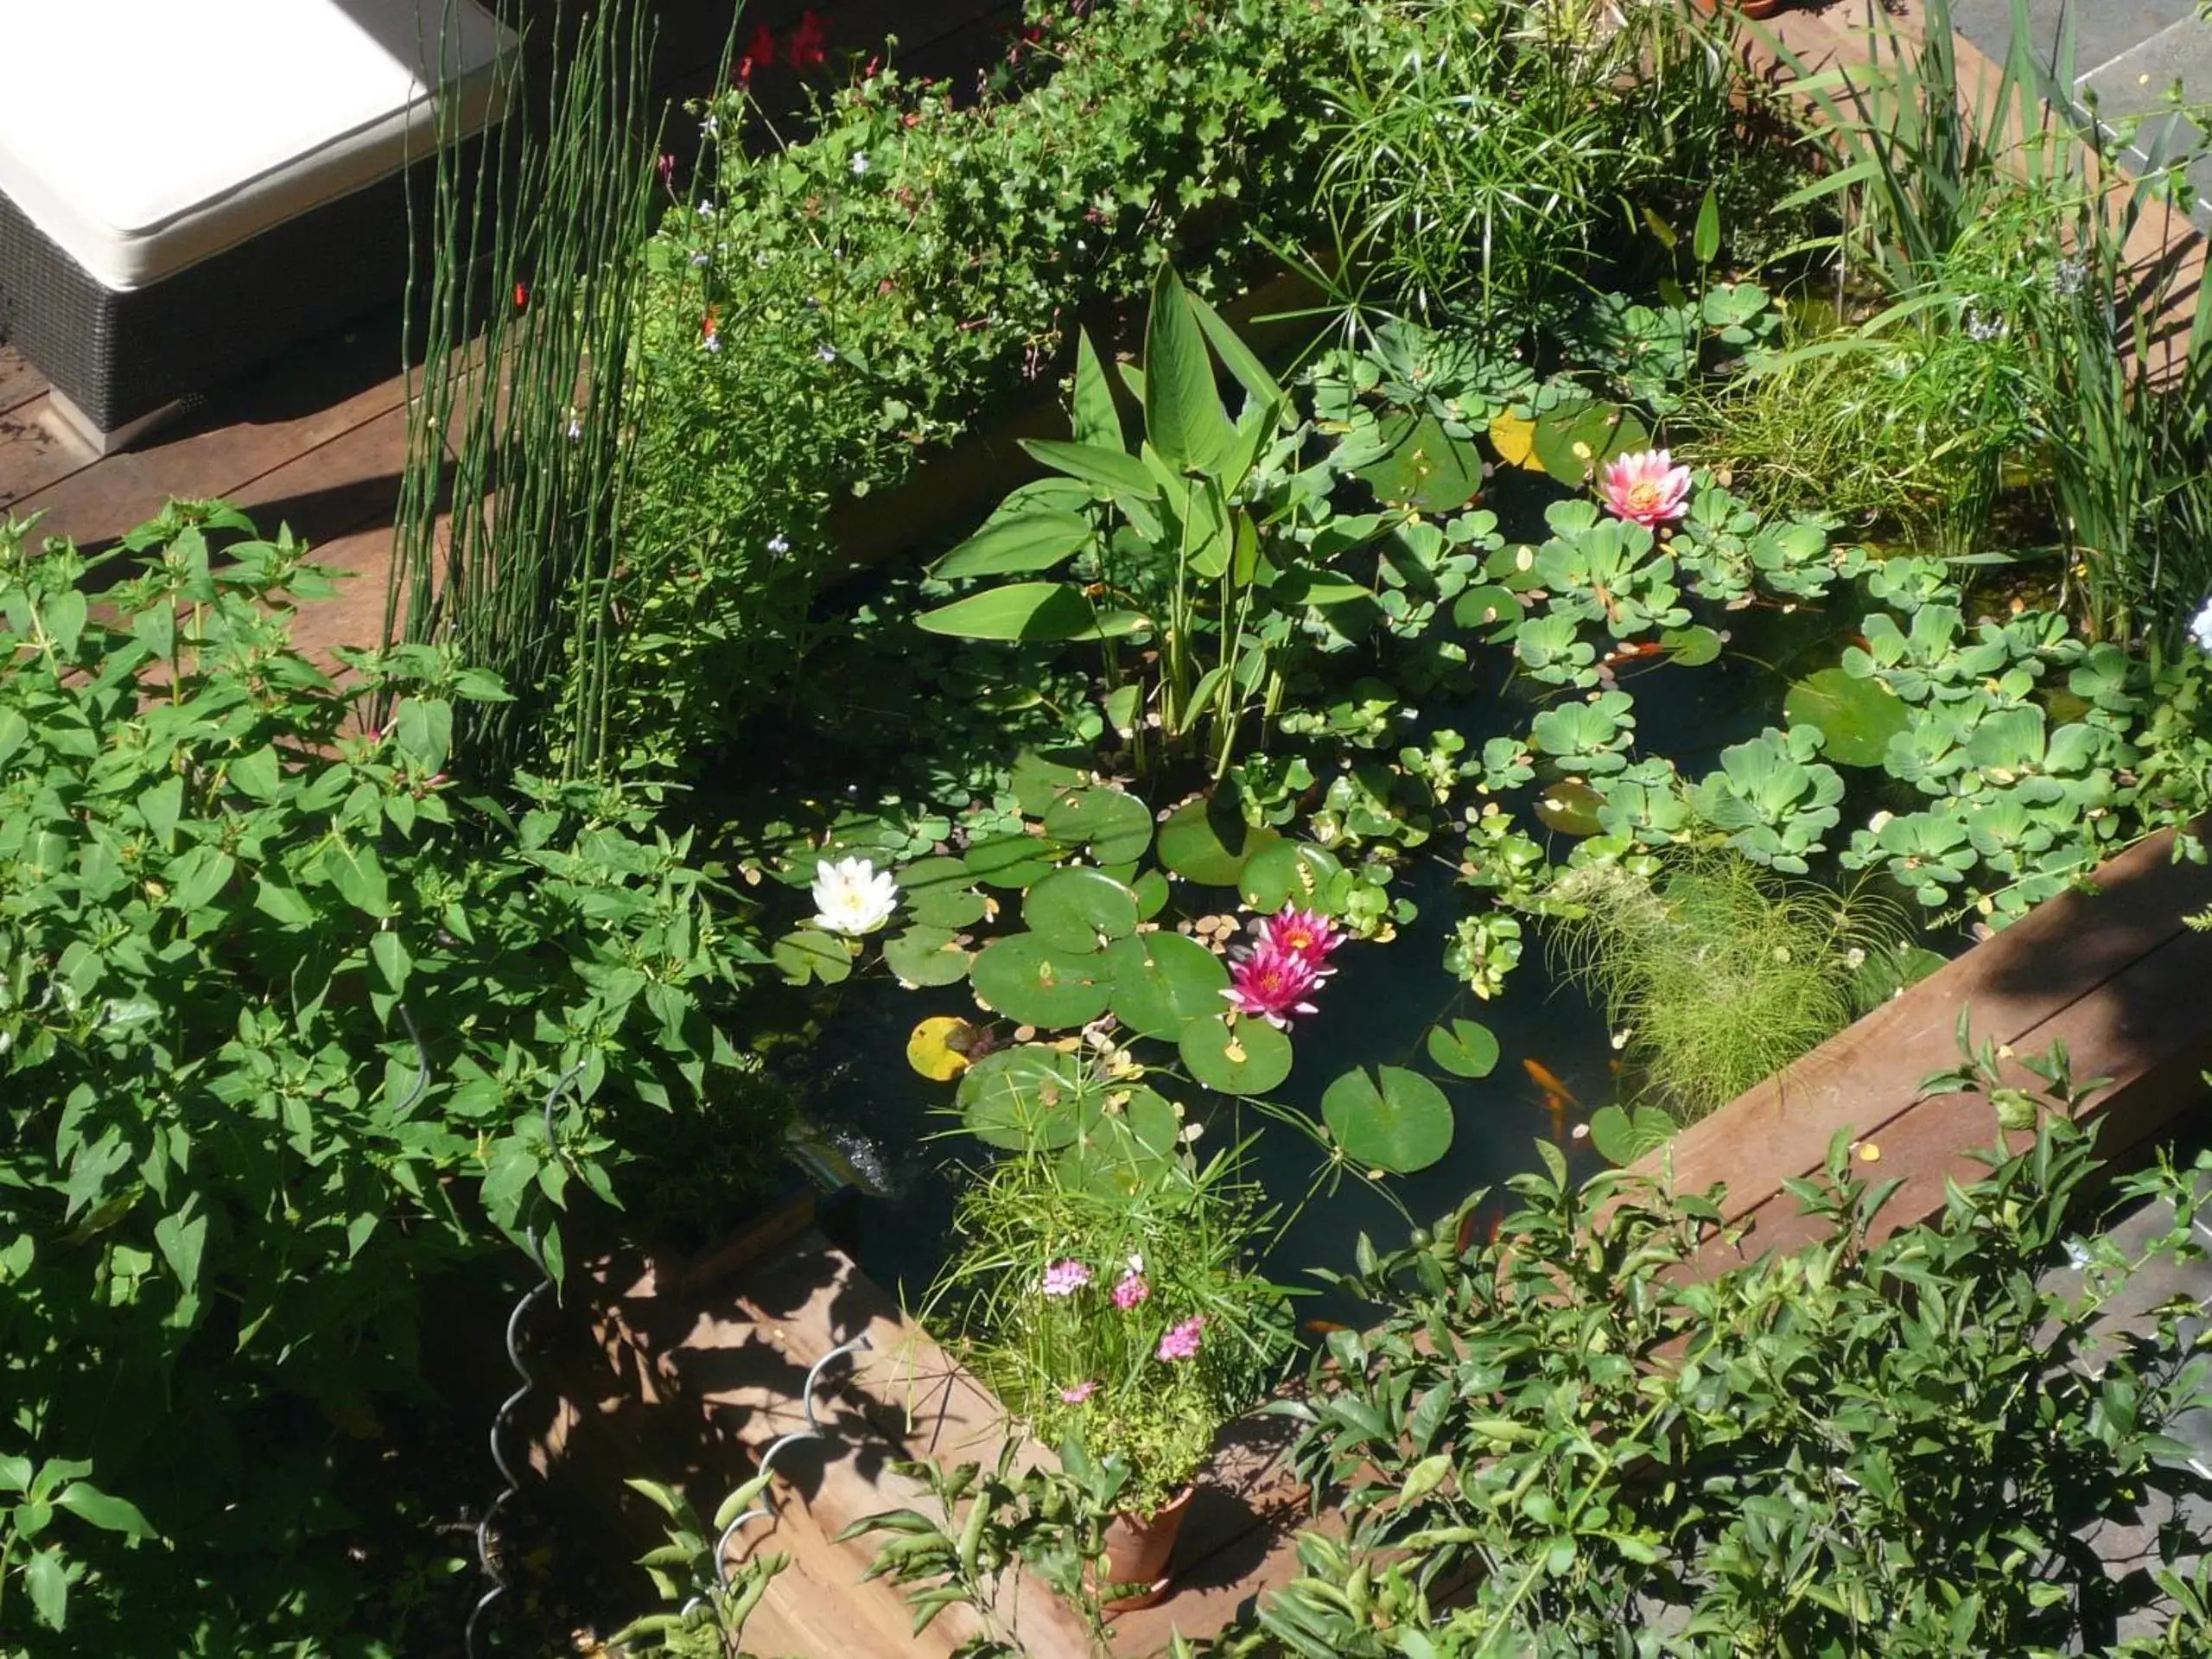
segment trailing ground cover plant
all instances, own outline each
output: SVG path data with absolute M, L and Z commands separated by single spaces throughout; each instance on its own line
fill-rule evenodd
M 2139 1320 L 2107 1318 L 2139 1272 L 2202 1255 L 2192 1232 L 2202 1172 L 2160 1166 L 2120 1183 L 2120 1196 L 2171 1202 L 2172 1224 L 2135 1254 L 2074 1231 L 2095 1164 L 2093 1135 L 2069 1121 L 2082 1098 L 2058 1050 L 2033 1065 L 2048 1088 L 2035 1095 L 2003 1084 L 1991 1046 L 1928 1087 L 1986 1095 L 2003 1127 L 1981 1179 L 1953 1185 L 1937 1218 L 1891 1231 L 1883 1214 L 1899 1183 L 1873 1182 L 1840 1136 L 1821 1179 L 1792 1184 L 1816 1231 L 1812 1242 L 1710 1276 L 1686 1270 L 1723 1230 L 1715 1195 L 1681 1194 L 1612 1172 L 1576 1186 L 1559 1158 L 1511 1184 L 1521 1204 L 1490 1241 L 1467 1240 L 1456 1215 L 1386 1257 L 1363 1241 L 1348 1288 L 1392 1310 L 1374 1330 L 1332 1333 L 1306 1400 L 1276 1407 L 1304 1423 L 1296 1460 L 1350 1529 L 1302 1540 L 1303 1575 L 1260 1606 L 1264 1643 L 1310 1659 L 1616 1651 L 1684 1656 L 1827 1652 L 2184 1654 L 2212 1640 L 2212 1583 L 2178 1564 L 2196 1546 L 2180 1505 L 2212 1494 L 2171 1428 L 2207 1402 L 2208 1365 L 2185 1332 L 2194 1304 L 2169 1300 Z M 2116 1578 L 2082 1539 L 2100 1524 L 2149 1526 L 2155 1558 Z M 2151 1633 L 2119 1638 L 2123 1618 Z
M 16 1530 L 40 1618 L 61 1608 L 49 1548 L 60 1544 L 72 1639 L 123 1650 L 191 1651 L 190 1625 L 221 1648 L 251 1647 L 264 1625 L 317 1641 L 346 1624 L 357 1598 L 405 1577 L 381 1525 L 337 1518 L 369 1496 L 340 1479 L 389 1433 L 381 1413 L 419 1393 L 423 1286 L 454 1263 L 500 1259 L 531 1230 L 557 1281 L 564 1268 L 563 1210 L 617 1198 L 625 1152 L 680 1114 L 723 1110 L 726 1135 L 773 1135 L 773 1116 L 747 1116 L 742 1062 L 719 1026 L 753 955 L 648 800 L 517 777 L 512 805 L 458 789 L 449 777 L 456 705 L 504 697 L 497 680 L 431 645 L 342 652 L 342 686 L 289 645 L 294 601 L 330 586 L 289 536 L 264 543 L 230 510 L 181 504 L 96 562 L 9 524 L 0 540 L 0 1175 L 10 1198 L 0 1230 L 0 1468 L 74 1469 L 86 1485 L 60 1508 L 93 1524 Z M 95 616 L 81 584 L 113 576 Z

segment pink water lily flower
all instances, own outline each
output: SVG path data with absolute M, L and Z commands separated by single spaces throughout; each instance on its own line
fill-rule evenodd
M 1163 1362 L 1173 1362 L 1193 1358 L 1200 1350 L 1202 1332 L 1205 1323 L 1204 1316 L 1199 1314 L 1176 1325 L 1161 1338 L 1157 1349 L 1157 1357 Z
M 1318 1011 L 1306 999 L 1325 974 L 1314 962 L 1263 938 L 1254 949 L 1230 965 L 1231 985 L 1221 994 L 1238 1014 L 1262 1016 L 1278 1027 L 1287 1028 L 1291 1014 L 1309 1014 Z
M 1286 904 L 1282 910 L 1259 924 L 1260 939 L 1309 962 L 1319 967 L 1344 942 L 1347 936 L 1338 930 L 1332 920 L 1317 912 Z
M 1090 1268 L 1079 1261 L 1066 1259 L 1053 1264 L 1047 1268 L 1042 1276 L 1039 1285 L 1041 1294 L 1049 1297 L 1068 1297 L 1091 1282 L 1092 1275 Z
M 1672 466 L 1670 454 L 1665 448 L 1623 454 L 1605 467 L 1600 483 L 1606 506 L 1619 518 L 1651 528 L 1684 517 L 1692 474 L 1688 466 Z

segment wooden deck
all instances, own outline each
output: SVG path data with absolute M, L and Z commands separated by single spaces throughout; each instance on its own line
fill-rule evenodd
M 266 534 L 286 524 L 327 563 L 351 575 L 339 599 L 307 608 L 296 635 L 308 649 L 374 643 L 381 634 L 394 514 L 406 442 L 408 378 L 403 374 L 397 303 L 211 388 L 202 405 L 127 450 L 99 458 L 48 419 L 46 378 L 8 344 L 0 341 L 0 512 L 42 515 L 39 531 L 97 549 L 153 516 L 170 498 L 226 499 L 248 511 Z M 848 51 L 870 52 L 890 33 L 900 38 L 897 62 L 913 75 L 969 76 L 1005 48 L 1000 29 L 1018 0 L 817 0 L 835 64 Z M 711 89 L 734 6 L 671 1 L 659 6 L 655 94 L 678 102 Z M 747 22 L 785 31 L 804 10 L 798 0 L 758 0 L 746 8 Z M 796 104 L 798 87 L 786 70 L 758 86 L 772 107 Z

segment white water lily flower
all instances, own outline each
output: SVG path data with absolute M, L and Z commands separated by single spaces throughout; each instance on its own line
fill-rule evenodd
M 2209 653 L 2212 653 L 2212 597 L 2209 597 L 2203 607 L 2190 624 L 2190 632 L 2199 647 Z
M 868 859 L 849 858 L 836 861 L 818 861 L 811 893 L 817 912 L 814 924 L 829 932 L 854 937 L 872 933 L 884 926 L 896 909 L 898 886 L 890 872 L 876 872 Z

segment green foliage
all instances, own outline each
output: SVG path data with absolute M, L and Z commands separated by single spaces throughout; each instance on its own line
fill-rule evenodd
M 534 125 L 534 99 L 518 85 L 502 92 L 508 113 L 482 145 L 442 142 L 426 238 L 417 238 L 412 285 L 426 302 L 420 391 L 409 403 L 408 448 L 387 601 L 385 638 L 452 644 L 464 662 L 501 676 L 514 696 L 465 709 L 456 736 L 466 772 L 491 781 L 518 766 L 576 777 L 612 777 L 629 757 L 608 741 L 608 707 L 617 690 L 615 618 L 606 599 L 621 555 L 616 521 L 635 448 L 626 410 L 646 396 L 627 380 L 641 289 L 637 252 L 650 230 L 658 134 L 646 118 L 645 75 L 652 60 L 646 8 L 632 3 L 590 6 L 580 28 L 568 31 L 557 3 L 546 22 L 559 38 L 543 132 Z
M 1077 312 L 1094 301 L 1141 290 L 1156 261 L 1175 250 L 1202 287 L 1248 257 L 1243 237 L 1211 243 L 1203 229 L 1229 211 L 1275 213 L 1306 199 L 1294 180 L 1314 115 L 1308 64 L 1334 53 L 1358 10 L 1343 0 L 1287 10 L 1268 0 L 1237 0 L 1197 13 L 1173 0 L 1122 0 L 1109 7 L 1039 9 L 1029 60 L 1052 74 L 1000 76 L 974 104 L 889 68 L 838 91 L 817 107 L 811 139 L 752 154 L 752 107 L 743 93 L 725 94 L 706 110 L 706 153 L 696 196 L 673 207 L 649 248 L 638 353 L 646 388 L 623 525 L 626 698 L 613 721 L 633 747 L 680 766 L 720 729 L 727 702 L 741 715 L 775 696 L 810 638 L 804 621 L 814 595 L 843 566 L 827 525 L 836 504 L 898 484 L 924 453 L 969 428 L 1057 365 Z
M 1620 253 L 1621 226 L 1683 219 L 1729 164 L 1740 121 L 1730 99 L 1743 86 L 1726 53 L 1707 41 L 1682 8 L 1642 4 L 1615 12 L 1586 0 L 1533 6 L 1490 0 L 1462 4 L 1402 0 L 1382 10 L 1384 50 L 1346 51 L 1314 61 L 1326 104 L 1319 200 L 1331 229 L 1340 280 L 1352 296 L 1393 315 L 1474 317 L 1502 336 L 1530 332 L 1586 292 L 1592 267 Z
M 613 1197 L 620 1126 L 724 1098 L 741 1061 L 717 1027 L 753 954 L 723 919 L 684 842 L 651 828 L 651 801 L 523 779 L 518 814 L 448 784 L 456 705 L 500 698 L 498 681 L 428 645 L 343 653 L 343 686 L 290 646 L 291 601 L 329 588 L 289 536 L 261 543 L 235 512 L 180 505 L 97 563 L 113 582 L 96 617 L 79 585 L 95 567 L 62 542 L 34 552 L 14 524 L 0 536 L 0 1183 L 11 1194 L 0 1230 L 0 1344 L 10 1435 L 38 1461 L 67 1446 L 141 1508 L 162 1545 L 122 1561 L 86 1539 L 71 1620 L 222 1619 L 216 1587 L 252 1595 L 240 1559 L 288 1560 L 286 1595 L 309 1593 L 300 1516 L 337 1502 L 272 1425 L 302 1407 L 359 1426 L 391 1392 L 416 1388 L 417 1294 L 426 1279 L 536 1227 L 557 1279 L 563 1258 L 557 1213 L 582 1193 Z M 150 1622 L 123 1647 L 181 1652 L 184 1637 Z M 359 723 L 372 699 L 394 711 L 381 729 Z M 286 1502 L 238 1502 L 265 1484 Z M 340 1618 L 344 1592 L 313 1592 Z M 544 1103 L 573 1071 L 550 1122 Z
M 65 1535 L 56 1536 L 51 1529 L 64 1516 L 135 1542 L 154 1536 L 153 1529 L 134 1504 L 107 1494 L 83 1478 L 93 1472 L 90 1461 L 52 1459 L 36 1464 L 19 1454 L 0 1454 L 0 1498 L 10 1505 L 0 1516 L 0 1611 L 3 1611 L 12 1580 L 29 1599 L 35 1623 L 56 1632 L 66 1627 L 70 1587 L 85 1575 L 86 1565 L 72 1557 Z
M 681 1491 L 659 1482 L 635 1478 L 624 1483 L 653 1503 L 665 1517 L 665 1542 L 640 1559 L 667 1610 L 642 1616 L 615 1634 L 611 1646 L 625 1654 L 660 1654 L 670 1659 L 749 1659 L 742 1646 L 745 1627 L 775 1580 L 791 1563 L 783 1554 L 753 1552 L 726 1568 L 717 1548 L 729 1526 L 760 1500 L 775 1477 L 768 1471 L 734 1490 L 705 1522 Z
M 962 1193 L 954 1226 L 958 1247 L 923 1312 L 1014 1415 L 1048 1444 L 1072 1441 L 1127 1470 L 1121 1507 L 1147 1515 L 1168 1501 L 1210 1460 L 1219 1427 L 1257 1402 L 1278 1376 L 1291 1344 L 1286 1293 L 1253 1274 L 1249 1262 L 1274 1219 L 1256 1191 L 1240 1181 L 1233 1153 L 1199 1165 L 1182 1157 L 1129 1186 L 1084 1180 L 1085 1166 L 1030 1146 L 976 1171 Z M 1161 1342 L 1180 1328 L 1195 1336 L 1194 1352 L 1164 1357 Z M 1143 1090 L 1125 1090 L 1119 1110 L 1134 1121 L 1143 1109 Z
M 1560 875 L 1547 895 L 1546 938 L 1569 972 L 1591 988 L 1656 1103 L 1680 1122 L 1716 1109 L 1841 1029 L 1865 1010 L 1859 984 L 1864 963 L 1899 948 L 1902 930 L 1878 902 L 1808 882 L 1786 884 L 1732 856 L 1678 855 L 1651 869 L 1648 861 L 1587 861 Z
M 2172 1427 L 2212 1397 L 2188 1331 L 2195 1304 L 2176 1298 L 2137 1318 L 2112 1319 L 2138 1272 L 2203 1254 L 2190 1233 L 2203 1174 L 2163 1166 L 2121 1183 L 2122 1195 L 2171 1201 L 2172 1224 L 2132 1257 L 2108 1238 L 2075 1239 L 2071 1215 L 2095 1166 L 2061 1055 L 2046 1067 L 2057 1109 L 1996 1085 L 1995 1055 L 1985 1052 L 1957 1083 L 2024 1103 L 2034 1141 L 2016 1155 L 1999 1143 L 1982 1179 L 1952 1185 L 1936 1220 L 1890 1231 L 1883 1211 L 1898 1184 L 1866 1185 L 1840 1135 L 1822 1179 L 1793 1184 L 1815 1230 L 1812 1243 L 1707 1277 L 1705 1248 L 1724 1235 L 1716 1195 L 1672 1195 L 1649 1180 L 1610 1172 L 1577 1187 L 1548 1147 L 1546 1171 L 1511 1183 L 1520 1204 L 1490 1239 L 1458 1249 L 1465 1207 L 1408 1249 L 1379 1258 L 1365 1243 L 1344 1290 L 1391 1311 L 1373 1330 L 1332 1333 L 1305 1400 L 1276 1407 L 1305 1425 L 1295 1461 L 1347 1531 L 1301 1541 L 1301 1576 L 1260 1605 L 1264 1637 L 1300 1659 L 1471 1659 L 1495 1654 L 1700 1656 L 1834 1652 L 2183 1655 L 2212 1643 L 2212 1585 L 2174 1565 L 2196 1547 L 2183 1503 L 2212 1496 Z M 2082 1541 L 2098 1525 L 2154 1527 L 2156 1560 L 2117 1578 Z M 2122 1618 L 2152 1633 L 2118 1640 Z

